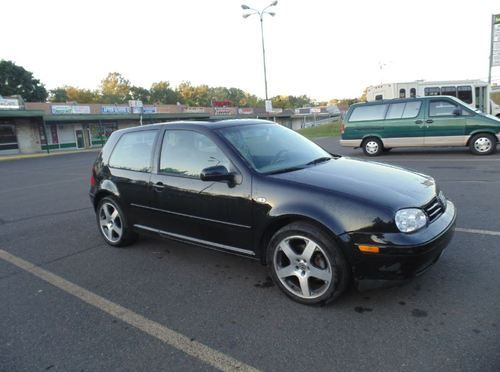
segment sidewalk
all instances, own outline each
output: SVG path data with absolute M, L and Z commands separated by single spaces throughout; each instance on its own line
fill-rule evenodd
M 49 153 L 45 152 L 42 152 L 30 154 L 20 154 L 8 155 L 0 156 L 0 161 L 17 160 L 35 158 L 39 158 L 53 156 L 72 154 L 79 153 L 93 152 L 97 152 L 101 150 L 101 148 L 92 148 L 94 149 L 71 150 L 53 150 Z

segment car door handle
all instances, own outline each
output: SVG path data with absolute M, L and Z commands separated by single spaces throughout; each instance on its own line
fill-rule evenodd
M 415 124 L 421 124 L 424 122 L 421 120 L 417 120 L 416 119 Z
M 155 191 L 161 192 L 165 187 L 165 185 L 161 182 L 159 182 L 155 184 L 154 183 L 153 187 Z
M 428 119 L 427 118 L 426 123 L 432 123 L 435 122 L 431 119 Z

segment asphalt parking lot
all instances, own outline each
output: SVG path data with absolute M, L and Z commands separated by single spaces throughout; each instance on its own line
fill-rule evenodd
M 42 158 L 0 162 L 0 370 L 48 370 L 52 371 L 135 370 L 249 369 L 272 370 L 439 370 L 496 371 L 500 368 L 500 153 L 485 157 L 472 156 L 466 149 L 420 150 L 394 150 L 376 160 L 417 170 L 433 176 L 458 209 L 457 231 L 448 249 L 432 269 L 405 286 L 361 293 L 351 290 L 329 307 L 309 307 L 292 302 L 269 281 L 266 271 L 258 262 L 177 243 L 143 238 L 129 249 L 107 247 L 99 235 L 87 193 L 90 168 L 97 153 L 84 153 Z M 336 139 L 319 139 L 318 143 L 332 152 L 363 158 L 362 151 L 340 148 Z

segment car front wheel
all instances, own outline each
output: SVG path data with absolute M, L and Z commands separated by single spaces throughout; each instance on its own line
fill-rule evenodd
M 286 295 L 298 302 L 311 305 L 328 303 L 338 297 L 345 289 L 349 280 L 349 270 L 346 262 L 339 248 L 330 236 L 312 224 L 301 222 L 297 222 L 286 226 L 279 230 L 270 241 L 267 260 L 271 276 L 275 282 Z
M 136 236 L 131 230 L 127 223 L 127 219 L 117 201 L 111 197 L 104 197 L 98 204 L 96 216 L 99 229 L 100 232 L 107 244 L 118 247 L 122 247 L 130 244 L 135 240 Z

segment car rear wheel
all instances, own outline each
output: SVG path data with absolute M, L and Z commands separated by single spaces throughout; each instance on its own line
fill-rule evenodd
M 384 148 L 383 144 L 381 140 L 377 138 L 369 138 L 365 140 L 364 141 L 362 146 L 364 154 L 368 156 L 377 156 L 381 154 L 383 152 Z
M 481 133 L 472 137 L 469 144 L 469 147 L 472 153 L 478 155 L 488 155 L 494 153 L 496 150 L 497 140 L 493 135 L 485 133 Z
M 332 238 L 314 225 L 303 222 L 288 224 L 274 235 L 269 244 L 267 261 L 270 274 L 274 281 L 286 295 L 298 302 L 311 305 L 318 304 L 324 304 L 332 301 L 340 295 L 345 289 L 349 280 L 349 269 L 341 251 Z
M 98 204 L 96 216 L 99 230 L 104 239 L 107 244 L 117 247 L 122 247 L 131 244 L 136 239 L 136 235 L 130 228 L 127 222 L 126 216 L 124 214 L 117 201 L 111 197 L 104 197 Z

